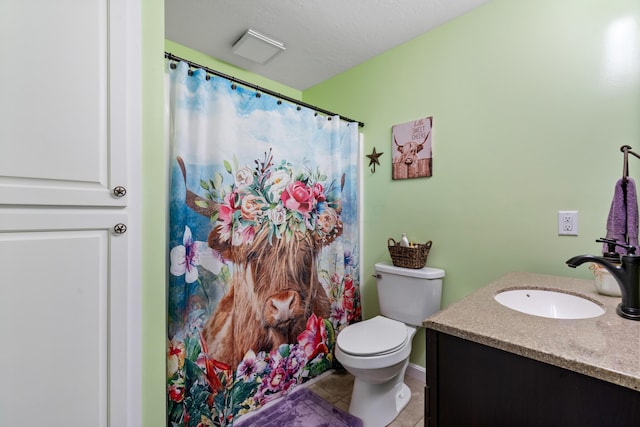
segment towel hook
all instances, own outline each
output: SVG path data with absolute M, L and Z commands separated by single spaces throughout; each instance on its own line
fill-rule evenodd
M 620 149 L 624 154 L 623 167 L 623 172 L 622 176 L 623 182 L 627 183 L 628 173 L 628 152 L 631 147 L 627 145 L 623 145 Z
M 636 153 L 633 151 L 631 151 L 632 147 L 628 145 L 624 145 L 620 147 L 620 151 L 624 153 L 623 174 L 623 182 L 627 183 L 628 173 L 628 154 L 631 154 L 636 157 L 640 159 L 640 155 Z

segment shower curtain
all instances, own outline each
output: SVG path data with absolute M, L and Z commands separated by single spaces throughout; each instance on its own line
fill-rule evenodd
M 170 172 L 167 383 L 168 403 L 168 426 L 230 426 L 238 417 L 290 392 L 295 387 L 334 366 L 333 350 L 338 332 L 348 324 L 361 320 L 359 288 L 358 171 L 358 124 L 316 114 L 312 110 L 296 106 L 197 69 L 191 71 L 186 63 L 166 61 L 166 108 L 171 156 Z

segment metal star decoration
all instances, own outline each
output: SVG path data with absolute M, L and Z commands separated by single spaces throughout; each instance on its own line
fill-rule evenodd
M 372 173 L 375 173 L 375 164 L 380 165 L 379 161 L 379 157 L 384 153 L 377 153 L 375 148 L 374 146 L 372 153 L 368 155 L 366 155 L 370 160 L 369 166 L 374 166 L 370 169 Z

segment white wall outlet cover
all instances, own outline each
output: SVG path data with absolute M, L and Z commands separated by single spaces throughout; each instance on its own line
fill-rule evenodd
M 578 211 L 558 211 L 558 235 L 569 235 L 578 236 Z

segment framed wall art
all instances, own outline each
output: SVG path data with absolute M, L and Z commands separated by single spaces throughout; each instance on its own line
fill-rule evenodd
M 432 176 L 433 159 L 432 158 L 432 137 L 433 117 L 432 116 L 392 126 L 392 180 L 426 177 Z

